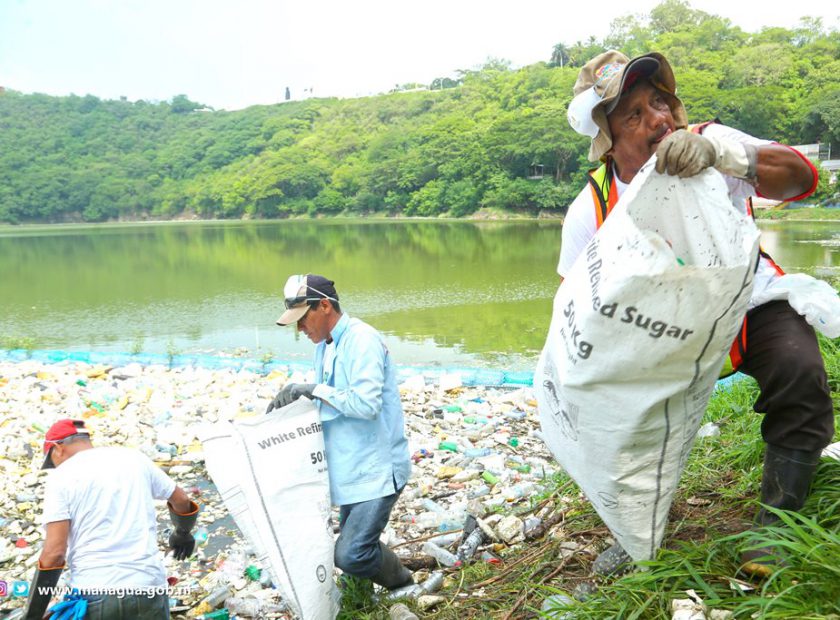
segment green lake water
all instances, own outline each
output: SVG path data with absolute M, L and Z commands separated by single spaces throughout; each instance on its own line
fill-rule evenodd
M 558 278 L 555 272 L 562 228 L 557 221 L 492 222 L 332 220 L 267 222 L 213 222 L 0 228 L 0 338 L 28 338 L 39 349 L 52 349 L 163 353 L 239 354 L 308 363 L 313 345 L 291 327 L 281 328 L 273 323 L 282 311 L 282 287 L 288 274 L 318 272 L 335 280 L 344 310 L 371 323 L 386 335 L 388 346 L 399 364 L 417 366 L 475 366 L 532 370 L 546 334 Z M 776 222 L 761 224 L 764 248 L 788 271 L 811 270 L 822 276 L 840 273 L 840 223 Z

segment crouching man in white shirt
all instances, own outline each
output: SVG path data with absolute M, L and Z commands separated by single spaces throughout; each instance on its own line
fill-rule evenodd
M 56 468 L 46 482 L 43 516 L 46 537 L 30 592 L 25 618 L 40 620 L 44 615 L 66 561 L 69 570 L 72 593 L 51 609 L 50 614 L 73 606 L 75 616 L 93 620 L 150 619 L 168 620 L 170 615 L 166 576 L 157 543 L 157 529 L 154 500 L 166 499 L 174 528 L 168 542 L 178 560 L 185 559 L 193 553 L 195 543 L 191 531 L 197 519 L 198 507 L 179 486 L 138 450 L 120 447 L 94 447 L 83 421 L 63 419 L 50 426 L 43 445 L 45 456 L 44 469 Z

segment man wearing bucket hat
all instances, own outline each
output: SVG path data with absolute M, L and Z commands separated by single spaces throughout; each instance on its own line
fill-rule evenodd
M 602 164 L 589 175 L 588 184 L 570 205 L 563 227 L 558 273 L 564 277 L 642 166 L 656 153 L 656 171 L 685 178 L 713 167 L 723 175 L 734 207 L 751 214 L 751 196 L 793 201 L 811 195 L 817 184 L 817 171 L 805 157 L 789 147 L 756 138 L 713 121 L 689 128 L 686 111 L 676 92 L 676 81 L 669 63 L 662 54 L 650 53 L 630 59 L 614 49 L 596 56 L 580 70 L 567 114 L 572 129 L 591 138 L 589 159 Z M 730 354 L 731 367 L 755 378 L 761 391 L 753 409 L 764 414 L 761 428 L 766 447 L 760 503 L 779 509 L 797 510 L 803 507 L 821 451 L 833 438 L 833 408 L 824 365 L 813 328 L 784 301 L 773 301 L 759 305 L 751 301 L 742 331 Z M 615 574 L 633 561 L 617 543 L 598 556 L 592 570 L 601 575 Z M 778 559 L 772 548 L 742 553 L 742 571 L 767 576 Z M 754 297 L 784 272 L 763 252 L 754 279 Z M 778 518 L 762 507 L 755 518 L 758 526 L 772 524 Z
M 320 409 L 326 449 L 332 502 L 340 507 L 340 533 L 335 546 L 335 564 L 347 574 L 368 579 L 386 588 L 393 589 L 413 583 L 412 573 L 402 565 L 397 555 L 379 540 L 395 503 L 409 478 L 410 458 L 404 431 L 404 418 L 397 385 L 395 365 L 380 334 L 369 325 L 342 312 L 334 282 L 321 275 L 291 275 L 284 288 L 286 312 L 276 321 L 280 325 L 295 325 L 316 345 L 314 363 L 317 384 L 287 384 L 269 405 L 268 411 L 288 405 L 302 396 L 314 400 Z
M 43 516 L 47 532 L 31 588 L 24 618 L 41 620 L 67 561 L 70 571 L 70 585 L 75 592 L 49 610 L 55 614 L 72 606 L 75 617 L 98 619 L 169 618 L 166 574 L 158 552 L 154 499 L 166 499 L 174 529 L 168 541 L 177 559 L 184 559 L 193 553 L 194 539 L 190 532 L 197 519 L 198 508 L 181 488 L 139 451 L 121 447 L 94 447 L 83 420 L 61 419 L 48 429 L 43 446 L 45 457 L 42 469 L 54 469 L 46 482 Z M 116 589 L 124 595 L 113 594 Z

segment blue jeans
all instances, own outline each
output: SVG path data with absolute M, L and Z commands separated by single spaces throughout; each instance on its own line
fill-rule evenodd
M 169 607 L 169 598 L 163 594 L 157 594 L 152 597 L 141 595 L 127 595 L 120 597 L 113 595 L 93 595 L 85 596 L 88 602 L 88 606 L 85 620 L 169 620 L 170 616 Z
M 400 494 L 401 490 L 388 496 L 340 507 L 340 533 L 335 545 L 334 558 L 335 565 L 347 574 L 362 578 L 370 578 L 378 573 L 382 564 L 382 554 L 379 547 L 379 538 L 387 524 L 392 509 Z

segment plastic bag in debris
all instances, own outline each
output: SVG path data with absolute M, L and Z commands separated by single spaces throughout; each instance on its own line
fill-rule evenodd
M 809 324 L 828 338 L 837 338 L 840 334 L 840 299 L 836 290 L 826 282 L 814 278 L 805 274 L 786 274 L 770 283 L 764 290 L 757 293 L 752 300 L 756 306 L 774 300 L 786 300 L 795 311 L 804 317 Z
M 549 332 L 534 379 L 544 440 L 556 458 L 581 487 L 620 544 L 636 560 L 651 558 L 661 541 L 674 491 L 717 377 L 744 316 L 751 293 L 758 250 L 758 232 L 753 221 L 732 208 L 722 176 L 712 169 L 688 180 L 654 173 L 651 160 L 640 172 L 572 268 L 556 294 Z
M 270 567 L 272 580 L 282 592 L 284 600 L 301 620 L 333 620 L 338 612 L 338 592 L 333 579 L 334 540 L 330 523 L 330 502 L 328 472 L 324 452 L 324 441 L 318 410 L 309 400 L 302 398 L 288 406 L 264 416 L 203 426 L 200 436 L 204 449 L 206 466 L 227 508 L 245 537 L 255 550 L 262 565 Z

